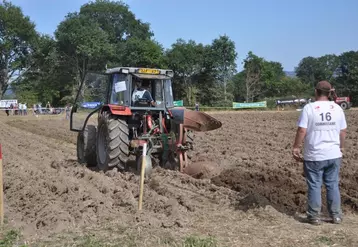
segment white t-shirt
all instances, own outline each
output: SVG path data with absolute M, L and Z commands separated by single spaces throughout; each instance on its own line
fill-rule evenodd
M 132 96 L 132 101 L 135 102 L 133 101 L 138 101 L 138 100 L 143 98 L 143 96 L 146 91 L 147 90 L 139 90 L 135 89 Z
M 307 104 L 302 111 L 298 122 L 298 126 L 307 129 L 306 136 L 304 142 L 304 160 L 309 161 L 320 161 L 339 158 L 343 156 L 340 150 L 340 131 L 347 128 L 347 126 L 344 112 L 340 106 L 332 101 L 316 101 L 316 102 Z
M 140 99 L 146 99 L 151 101 L 153 100 L 151 95 L 148 90 L 143 89 L 139 90 L 136 88 L 133 93 L 132 96 L 132 101 L 134 102 L 139 100 Z

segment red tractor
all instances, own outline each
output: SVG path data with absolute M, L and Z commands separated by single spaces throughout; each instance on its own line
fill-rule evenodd
M 142 153 L 144 144 L 147 143 L 146 165 L 145 174 L 150 174 L 152 167 L 152 162 L 166 168 L 178 170 L 182 172 L 188 171 L 188 164 L 187 151 L 192 148 L 191 140 L 188 135 L 192 131 L 210 131 L 221 127 L 221 122 L 204 113 L 190 110 L 184 108 L 174 107 L 173 99 L 172 84 L 173 70 L 124 67 L 106 69 L 105 73 L 88 73 L 79 88 L 75 102 L 71 111 L 70 130 L 78 132 L 77 147 L 77 154 L 79 163 L 85 163 L 90 166 L 96 166 L 100 170 L 105 171 L 116 167 L 123 171 L 126 167 L 131 156 L 136 159 L 137 169 L 141 168 Z M 96 112 L 98 115 L 96 120 L 93 124 L 90 119 Z
M 332 96 L 332 100 L 339 105 L 340 105 L 343 110 L 350 109 L 352 107 L 352 103 L 350 99 L 350 97 L 338 97 L 335 91 L 333 91 Z

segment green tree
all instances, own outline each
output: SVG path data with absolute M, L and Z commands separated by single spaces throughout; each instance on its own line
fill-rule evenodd
M 264 59 L 254 54 L 250 51 L 244 61 L 245 79 L 245 90 L 246 96 L 245 98 L 247 102 L 252 102 L 256 98 L 261 95 L 262 95 L 264 83 L 262 79 L 263 70 L 264 66 Z
M 34 50 L 32 56 L 32 66 L 23 76 L 21 80 L 13 85 L 16 95 L 21 101 L 25 101 L 29 103 L 45 102 L 50 101 L 53 105 L 58 105 L 61 98 L 71 93 L 70 87 L 71 83 L 71 78 L 64 68 L 61 67 L 60 59 L 57 50 L 57 44 L 55 40 L 48 36 L 44 35 L 39 38 L 39 42 L 34 46 Z
M 264 85 L 262 89 L 264 94 L 266 97 L 270 97 L 278 95 L 280 95 L 279 89 L 278 85 L 282 82 L 282 80 L 285 76 L 285 74 L 283 70 L 282 64 L 278 62 L 268 61 L 263 61 L 262 74 L 261 79 L 264 83 Z
M 292 78 L 286 77 L 281 63 L 272 61 L 268 61 L 250 52 L 249 52 L 244 62 L 244 70 L 234 76 L 231 81 L 236 102 L 245 100 L 248 102 L 269 97 L 278 97 L 295 94 L 303 94 L 307 87 L 297 78 Z
M 281 63 L 272 61 L 264 61 L 263 66 L 263 71 L 262 76 L 265 81 L 278 81 L 282 79 L 285 75 L 283 68 Z
M 332 80 L 337 71 L 340 62 L 338 57 L 334 55 L 327 55 L 317 58 L 311 57 L 311 56 L 303 58 L 296 69 L 296 74 L 303 82 L 312 86 L 313 88 L 320 80 L 328 80 L 328 81 Z
M 125 66 L 150 67 L 157 67 L 162 68 L 166 65 L 164 65 L 163 49 L 161 45 L 157 42 L 153 41 L 149 39 L 142 40 L 134 37 L 135 38 L 130 38 L 125 42 L 117 45 L 116 54 L 120 54 L 122 58 L 116 65 Z
M 299 78 L 305 83 L 313 86 L 317 80 L 318 75 L 317 71 L 318 65 L 319 64 L 317 59 L 313 57 L 309 56 L 310 57 L 306 57 L 301 60 L 298 66 L 295 70 L 297 77 Z
M 288 77 L 284 77 L 280 80 L 276 82 L 275 82 L 274 86 L 275 90 L 275 94 L 271 96 L 280 97 L 287 97 L 285 96 L 294 97 L 302 97 L 311 96 L 312 89 L 311 85 L 302 82 L 299 78 L 295 77 L 295 78 Z
M 325 80 L 329 81 L 333 80 L 334 76 L 337 74 L 340 63 L 340 59 L 339 56 L 333 55 L 326 55 L 318 58 L 318 60 L 320 75 L 317 79 L 321 80 Z M 318 82 L 317 80 L 316 84 Z
M 352 100 L 354 104 L 358 104 L 358 51 L 350 51 L 344 53 L 339 56 L 340 63 L 339 67 L 337 71 L 337 77 L 335 78 L 334 85 L 336 88 L 339 96 L 352 96 Z
M 221 36 L 213 41 L 211 47 L 211 54 L 214 64 L 214 69 L 218 82 L 223 85 L 224 93 L 224 98 L 227 102 L 227 85 L 229 81 L 236 72 L 236 63 L 237 53 L 235 49 L 235 44 L 228 36 L 224 35 L 225 36 Z
M 36 42 L 37 36 L 34 23 L 32 23 L 28 17 L 24 15 L 19 7 L 15 6 L 9 2 L 3 0 L 0 4 L 0 99 L 5 92 L 10 82 L 20 79 L 22 74 L 30 67 L 30 59 L 33 48 L 33 44 Z
M 102 30 L 106 32 L 108 36 L 110 43 L 117 43 L 126 41 L 129 38 L 136 38 L 144 40 L 151 38 L 153 34 L 150 30 L 150 26 L 148 23 L 144 23 L 140 20 L 136 18 L 134 14 L 130 11 L 128 5 L 127 5 L 121 1 L 96 0 L 89 3 L 83 5 L 80 10 L 80 15 L 85 16 L 89 18 L 100 26 Z
M 173 69 L 175 74 L 174 83 L 174 90 L 184 90 L 184 95 L 177 91 L 177 96 L 184 96 L 188 104 L 192 105 L 195 99 L 197 80 L 194 79 L 201 73 L 203 69 L 203 65 L 204 57 L 206 49 L 202 44 L 196 44 L 196 41 L 190 40 L 187 42 L 181 39 L 178 39 L 177 42 L 172 45 L 171 49 L 166 52 L 166 58 L 169 68 Z
M 58 27 L 55 33 L 56 36 L 61 70 L 70 74 L 72 78 L 71 83 L 74 85 L 72 94 L 63 99 L 73 99 L 77 87 L 82 81 L 86 73 L 90 70 L 104 70 L 106 65 L 114 66 L 115 65 L 155 67 L 163 64 L 162 59 L 163 54 L 162 47 L 156 42 L 150 39 L 154 35 L 150 32 L 148 23 L 144 23 L 134 17 L 135 16 L 123 2 L 103 0 L 97 0 L 83 5 L 78 13 L 69 13 L 66 18 Z
M 93 20 L 88 17 L 77 14 L 69 14 L 65 20 L 59 24 L 58 28 L 55 33 L 56 39 L 57 39 L 58 49 L 62 63 L 66 63 L 68 71 L 71 71 L 74 78 L 78 86 L 82 81 L 87 71 L 90 70 L 104 70 L 109 57 L 113 56 L 113 47 L 108 40 L 108 34 Z

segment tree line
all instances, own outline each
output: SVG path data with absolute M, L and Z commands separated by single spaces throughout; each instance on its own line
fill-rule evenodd
M 122 1 L 98 0 L 82 5 L 78 12 L 69 13 L 58 26 L 53 36 L 39 34 L 30 18 L 24 15 L 21 8 L 3 0 L 0 7 L 0 99 L 10 86 L 19 100 L 30 104 L 49 101 L 56 107 L 73 101 L 78 87 L 88 71 L 102 71 L 108 66 L 153 67 L 174 70 L 173 91 L 176 100 L 183 99 L 186 105 L 192 105 L 198 102 L 202 105 L 211 106 L 231 106 L 233 101 L 249 102 L 278 97 L 311 97 L 314 86 L 319 80 L 329 80 L 336 88 L 339 95 L 351 96 L 354 102 L 358 103 L 358 51 L 345 52 L 340 55 L 327 55 L 320 57 L 304 57 L 295 69 L 296 76 L 292 77 L 286 75 L 280 62 L 270 61 L 249 52 L 243 62 L 243 70 L 238 73 L 236 61 L 238 57 L 235 44 L 228 36 L 224 35 L 218 37 L 209 44 L 198 43 L 193 40 L 178 39 L 170 48 L 166 49 L 156 40 L 149 24 L 138 19 Z

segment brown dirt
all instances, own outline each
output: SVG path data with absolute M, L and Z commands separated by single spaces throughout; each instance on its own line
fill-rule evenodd
M 197 179 L 175 172 L 156 168 L 151 179 L 145 182 L 144 212 L 137 211 L 139 177 L 131 173 L 121 174 L 113 170 L 105 174 L 91 170 L 76 163 L 75 133 L 69 131 L 69 123 L 59 117 L 8 117 L 0 116 L 0 127 L 2 131 L 0 138 L 4 153 L 4 179 L 6 216 L 11 225 L 22 228 L 26 239 L 30 241 L 49 240 L 53 244 L 63 238 L 65 232 L 72 232 L 72 236 L 82 235 L 87 231 L 93 232 L 102 229 L 100 235 L 108 239 L 109 229 L 127 229 L 122 232 L 133 231 L 138 238 L 136 243 L 146 240 L 148 246 L 163 246 L 157 242 L 162 236 L 178 239 L 192 234 L 205 235 L 214 235 L 227 246 L 290 246 L 294 240 L 296 246 L 307 246 L 315 242 L 318 237 L 328 234 L 333 241 L 345 246 L 354 246 L 358 240 L 356 236 L 358 218 L 354 214 L 358 209 L 358 168 L 355 161 L 358 155 L 356 147 L 358 136 L 358 127 L 353 125 L 358 121 L 358 111 L 352 110 L 346 112 L 349 125 L 347 141 L 347 152 L 341 172 L 341 185 L 342 201 L 348 222 L 339 227 L 328 224 L 314 230 L 297 218 L 294 212 L 304 213 L 306 200 L 306 186 L 302 171 L 302 165 L 292 160 L 290 152 L 295 132 L 295 123 L 298 116 L 298 112 L 211 113 L 223 122 L 222 130 L 195 134 L 195 148 L 192 162 L 210 168 Z
M 306 206 L 306 185 L 303 170 L 302 163 L 297 163 L 290 157 L 291 147 L 295 133 L 295 122 L 291 120 L 293 116 L 298 114 L 276 113 L 259 113 L 255 114 L 247 115 L 243 118 L 237 119 L 240 126 L 239 134 L 229 130 L 234 128 L 235 121 L 228 121 L 234 117 L 231 116 L 219 115 L 222 120 L 226 123 L 231 123 L 223 127 L 229 131 L 224 131 L 220 139 L 225 140 L 240 140 L 227 145 L 225 141 L 217 143 L 217 146 L 228 149 L 214 153 L 221 155 L 220 160 L 230 160 L 231 165 L 218 176 L 212 179 L 213 183 L 219 186 L 226 186 L 243 194 L 253 193 L 266 198 L 270 201 L 271 205 L 279 211 L 291 215 L 297 212 L 304 213 Z M 341 185 L 342 203 L 345 210 L 356 212 L 358 211 L 358 189 L 355 185 L 358 180 L 358 174 L 355 162 L 357 155 L 355 148 L 358 137 L 358 127 L 353 126 L 358 117 L 356 111 L 351 111 L 347 113 L 347 118 L 350 125 L 346 144 L 347 148 L 347 156 L 344 160 L 341 172 Z M 235 153 L 241 149 L 240 155 Z M 274 122 L 276 126 L 271 125 Z M 325 208 L 325 200 L 323 202 Z

